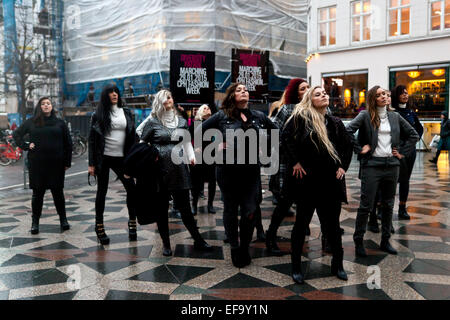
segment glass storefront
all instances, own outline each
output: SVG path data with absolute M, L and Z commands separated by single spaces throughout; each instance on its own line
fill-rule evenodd
M 331 73 L 322 75 L 322 85 L 330 97 L 330 109 L 333 114 L 341 118 L 353 118 L 362 110 L 366 109 L 366 97 L 368 81 L 368 71 L 350 71 L 352 72 Z
M 448 110 L 449 76 L 449 68 L 447 64 L 442 65 L 426 66 L 417 66 L 409 68 L 391 68 L 390 75 L 390 88 L 400 85 L 405 85 L 411 98 L 413 99 L 416 112 L 421 119 L 439 119 L 441 111 Z

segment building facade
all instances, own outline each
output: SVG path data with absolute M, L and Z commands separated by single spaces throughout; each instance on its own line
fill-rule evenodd
M 406 86 L 410 95 L 414 99 L 416 110 L 425 127 L 424 140 L 428 141 L 439 129 L 439 116 L 442 111 L 449 110 L 450 22 L 450 0 L 316 0 L 310 1 L 308 15 L 308 49 L 307 68 L 309 82 L 313 85 L 323 85 L 331 97 L 331 107 L 336 114 L 344 118 L 353 118 L 360 110 L 365 108 L 366 91 L 375 85 L 390 89 L 397 85 L 402 84 Z

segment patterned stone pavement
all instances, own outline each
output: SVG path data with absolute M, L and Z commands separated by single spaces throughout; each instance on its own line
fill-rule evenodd
M 367 232 L 365 242 L 369 254 L 368 258 L 355 258 L 352 236 L 359 197 L 358 163 L 354 161 L 347 175 L 349 202 L 342 210 L 341 223 L 345 231 L 343 238 L 345 257 L 344 265 L 350 278 L 346 283 L 330 275 L 331 256 L 321 251 L 319 221 L 315 214 L 311 226 L 311 235 L 305 245 L 303 268 L 308 271 L 305 285 L 295 285 L 290 276 L 290 256 L 272 257 L 267 254 L 264 243 L 253 242 L 251 246 L 252 264 L 240 270 L 231 265 L 229 245 L 223 243 L 224 231 L 221 213 L 223 207 L 218 192 L 215 206 L 220 210 L 214 215 L 206 213 L 204 199 L 197 218 L 200 232 L 214 248 L 213 252 L 204 254 L 193 251 L 193 242 L 180 219 L 170 218 L 171 239 L 174 256 L 169 258 L 163 257 L 161 241 L 155 225 L 138 226 L 138 241 L 129 243 L 127 231 L 127 216 L 124 193 L 120 184 L 113 183 L 108 193 L 105 216 L 106 229 L 112 243 L 107 246 L 98 245 L 94 229 L 94 212 L 95 188 L 88 186 L 66 190 L 68 216 L 72 229 L 61 234 L 58 219 L 49 191 L 46 196 L 39 235 L 33 236 L 29 233 L 31 223 L 30 194 L 0 200 L 0 299 L 50 299 L 54 300 L 87 299 L 111 299 L 210 300 L 214 299 L 241 300 L 293 300 L 297 299 L 328 300 L 450 299 L 450 175 L 448 154 L 442 155 L 437 167 L 428 163 L 431 154 L 419 153 L 412 179 L 408 210 L 413 218 L 409 221 L 399 221 L 395 213 L 393 223 L 396 230 L 390 242 L 400 253 L 396 256 L 390 256 L 377 249 L 381 234 Z M 264 180 L 263 225 L 267 229 L 273 208 L 266 176 Z M 279 245 L 286 250 L 290 249 L 289 240 L 294 218 L 286 218 L 279 231 Z M 381 288 L 369 289 L 367 283 L 369 278 L 375 274 L 378 266 Z M 396 200 L 395 212 L 399 206 Z

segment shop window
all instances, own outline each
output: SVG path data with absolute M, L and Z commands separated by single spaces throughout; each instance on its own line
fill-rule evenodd
M 412 70 L 392 71 L 391 74 L 391 79 L 395 82 L 391 84 L 391 87 L 402 84 L 406 86 L 410 97 L 414 103 L 416 113 L 423 118 L 439 118 L 441 112 L 448 109 L 448 67 L 437 66 L 428 68 L 424 66 Z
M 352 2 L 351 6 L 352 14 L 352 42 L 358 42 L 362 40 L 370 40 L 371 36 L 371 28 L 370 24 L 371 14 L 371 0 L 360 0 Z
M 330 74 L 324 74 L 322 78 L 322 84 L 326 91 L 330 97 L 330 105 L 329 107 L 333 114 L 342 118 L 353 118 L 362 110 L 366 109 L 366 97 L 368 81 L 368 75 L 366 71 L 352 71 L 354 72 L 349 72 Z
M 323 8 L 319 8 L 319 40 L 320 46 L 327 46 L 336 44 L 336 6 L 331 7 Z
M 410 0 L 390 0 L 389 5 L 389 36 L 392 37 L 403 35 L 408 35 L 410 32 Z
M 439 31 L 450 28 L 450 0 L 440 0 L 436 1 L 432 1 L 430 4 L 431 8 L 430 9 L 430 25 L 431 31 Z

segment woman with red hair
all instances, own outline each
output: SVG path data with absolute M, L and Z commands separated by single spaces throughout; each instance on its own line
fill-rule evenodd
M 287 160 L 283 146 L 280 146 L 279 159 L 280 166 L 277 174 L 271 177 L 271 190 L 276 201 L 276 207 L 273 213 L 270 226 L 266 234 L 266 246 L 269 252 L 275 255 L 280 255 L 282 254 L 276 242 L 276 236 L 278 228 L 285 216 L 289 215 L 289 210 L 294 201 L 294 197 L 287 192 L 282 192 L 286 186 L 283 186 L 283 182 L 286 181 L 286 172 Z M 302 100 L 304 95 L 309 88 L 309 84 L 303 78 L 295 78 L 290 80 L 284 92 L 284 104 L 274 118 L 273 121 L 281 131 L 287 120 L 291 115 L 296 105 Z

